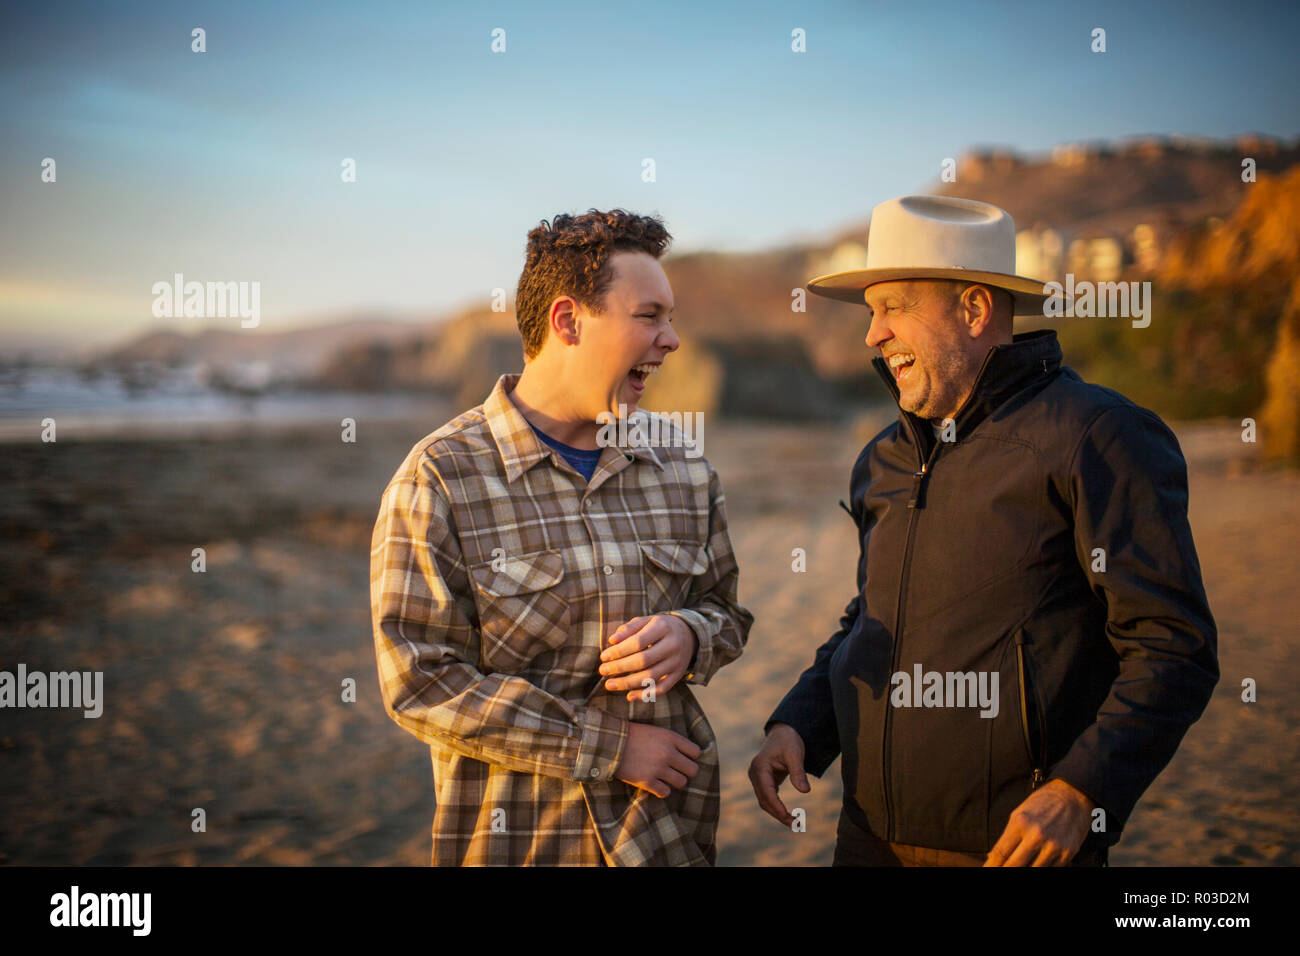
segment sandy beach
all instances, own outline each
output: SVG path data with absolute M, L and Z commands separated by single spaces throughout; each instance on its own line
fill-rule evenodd
M 428 749 L 388 720 L 379 698 L 368 609 L 368 547 L 380 492 L 408 448 L 453 411 L 439 408 L 422 420 L 359 424 L 356 444 L 342 443 L 336 427 L 261 428 L 193 438 L 32 441 L 3 447 L 0 670 L 103 670 L 105 706 L 98 720 L 70 710 L 0 711 L 0 861 L 9 864 L 427 864 L 433 795 Z M 1111 864 L 1295 865 L 1300 859 L 1295 813 L 1298 721 L 1296 623 L 1300 618 L 1300 475 L 1259 469 L 1232 422 L 1175 425 L 1190 465 L 1192 522 L 1220 641 L 1221 681 L 1206 713 L 1135 811 Z M 757 618 L 745 654 L 698 693 L 721 743 L 724 775 L 720 865 L 826 865 L 831 859 L 840 794 L 838 761 L 806 796 L 784 787 L 787 802 L 807 810 L 807 833 L 791 833 L 758 810 L 746 774 L 766 717 L 830 633 L 852 594 L 857 549 L 852 521 L 838 505 L 863 438 L 889 418 L 884 409 L 853 426 L 711 425 L 705 452 L 722 476 L 741 573 L 740 597 Z M 1258 703 L 1240 701 L 1244 677 L 1258 681 Z M 793 548 L 806 549 L 807 573 L 791 571 Z M 190 570 L 195 547 L 206 549 L 206 573 Z M 206 833 L 190 829 L 195 807 L 206 813 Z M 340 700 L 346 678 L 356 681 L 356 703 Z

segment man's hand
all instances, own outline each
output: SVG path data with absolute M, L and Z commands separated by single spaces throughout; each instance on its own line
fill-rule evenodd
M 665 695 L 687 672 L 687 668 L 696 651 L 696 638 L 693 630 L 680 618 L 670 613 L 633 618 L 622 625 L 609 637 L 611 646 L 602 651 L 600 673 L 613 679 L 606 680 L 605 686 L 608 691 L 628 690 L 627 699 L 631 701 L 644 700 L 652 687 L 647 681 L 654 681 L 654 696 Z
M 787 724 L 776 723 L 772 727 L 759 751 L 750 764 L 749 775 L 758 803 L 763 810 L 788 828 L 795 820 L 778 796 L 778 788 L 788 774 L 795 789 L 804 794 L 811 791 L 804 769 L 805 744 L 797 731 Z
M 1012 813 L 1004 832 L 988 855 L 984 866 L 1065 866 L 1087 838 L 1094 803 L 1079 790 L 1062 780 L 1053 779 L 1026 798 Z
M 681 788 L 698 773 L 699 768 L 696 762 L 702 750 L 687 738 L 668 729 L 641 723 L 631 722 L 623 757 L 615 773 L 616 778 L 665 799 L 674 788 Z

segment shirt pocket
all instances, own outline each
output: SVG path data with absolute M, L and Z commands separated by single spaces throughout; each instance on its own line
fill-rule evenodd
M 512 557 L 501 562 L 489 562 L 472 566 L 468 569 L 476 591 L 480 622 L 480 670 L 513 673 L 526 669 L 539 655 L 559 649 L 569 640 L 571 626 L 570 606 L 561 589 L 565 573 L 563 555 L 557 550 L 546 550 Z
M 649 615 L 667 612 L 681 608 L 688 597 L 693 577 L 705 572 L 708 566 L 707 553 L 702 544 L 672 540 L 646 540 L 639 543 L 642 557 L 643 587 L 646 603 L 645 614 Z

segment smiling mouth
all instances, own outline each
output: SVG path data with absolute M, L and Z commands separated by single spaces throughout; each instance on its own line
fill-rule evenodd
M 898 352 L 886 357 L 890 370 L 897 381 L 901 381 L 912 367 L 915 362 L 915 354 L 908 352 Z
M 644 388 L 646 382 L 649 376 L 659 371 L 660 363 L 644 363 L 633 367 L 630 371 L 628 376 L 632 383 L 639 388 Z

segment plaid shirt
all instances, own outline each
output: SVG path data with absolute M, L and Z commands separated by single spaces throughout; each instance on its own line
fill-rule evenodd
M 718 742 L 688 683 L 707 684 L 717 669 L 741 655 L 753 617 L 737 601 L 738 568 L 729 542 L 721 484 L 712 466 L 677 446 L 605 448 L 589 484 L 559 454 L 540 441 L 508 396 L 519 375 L 504 375 L 483 404 L 460 415 L 415 445 L 386 488 L 374 531 L 371 556 L 372 617 L 381 691 L 388 715 L 431 747 L 436 796 L 432 864 L 708 865 L 716 861 L 715 833 L 720 809 Z M 608 636 L 629 618 L 663 612 L 676 613 L 699 639 L 692 677 L 650 703 L 605 690 L 598 657 Z M 670 728 L 701 747 L 698 775 L 663 800 L 613 777 L 626 749 L 629 720 Z

